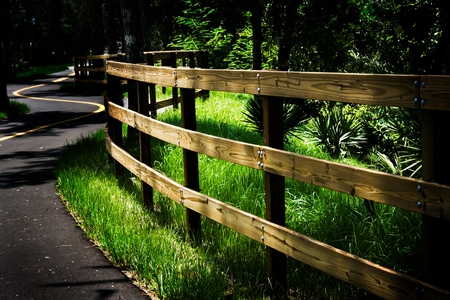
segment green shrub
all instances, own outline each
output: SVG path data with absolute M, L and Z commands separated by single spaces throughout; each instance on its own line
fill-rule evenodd
M 322 109 L 322 113 L 315 118 L 311 120 L 309 128 L 307 126 L 305 133 L 310 139 L 333 157 L 344 157 L 350 154 L 359 154 L 367 140 L 364 130 L 363 124 L 355 114 L 351 113 L 346 113 L 342 104 L 339 103 L 332 106 L 328 104 Z
M 283 133 L 285 142 L 288 142 L 288 136 L 295 137 L 300 137 L 299 133 L 301 133 L 300 126 L 304 124 L 313 116 L 317 114 L 321 104 L 315 101 L 294 99 L 285 99 L 283 102 L 283 114 L 282 118 L 283 122 Z M 244 120 L 250 127 L 261 135 L 263 134 L 263 113 L 262 98 L 258 96 L 248 98 L 248 101 L 245 106 L 246 110 L 244 113 L 245 116 Z

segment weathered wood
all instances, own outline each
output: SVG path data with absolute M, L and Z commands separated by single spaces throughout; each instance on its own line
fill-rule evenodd
M 139 116 L 134 116 L 132 112 L 114 105 L 109 104 L 109 114 L 131 126 L 135 126 L 139 130 L 164 141 L 200 153 L 213 157 L 257 169 L 262 169 L 258 163 L 263 162 L 263 170 L 292 179 L 312 184 L 358 197 L 393 206 L 437 218 L 450 220 L 450 186 L 409 178 L 328 161 L 263 146 L 259 146 L 226 139 L 191 131 Z M 422 193 L 416 190 L 420 185 Z M 259 151 L 263 151 L 260 159 Z M 419 202 L 423 204 L 419 207 Z
M 430 75 L 420 75 L 420 84 L 421 88 L 420 92 L 421 108 L 425 110 L 441 110 L 450 111 L 450 76 Z
M 120 84 L 120 80 L 118 77 L 111 75 L 108 82 L 107 89 L 107 99 L 109 99 L 108 105 L 115 105 L 120 108 L 122 104 L 122 96 Z M 108 115 L 108 128 L 110 131 L 112 140 L 117 146 L 121 147 L 123 143 L 122 130 L 122 124 L 119 120 L 115 119 L 110 115 Z M 115 160 L 114 163 L 114 172 L 116 177 L 118 178 L 124 174 L 124 170 L 121 164 Z
M 166 99 L 160 100 L 156 102 L 155 106 L 156 110 L 162 108 L 169 106 L 170 106 L 173 104 L 173 100 L 172 98 L 168 98 Z M 202 96 L 203 91 L 201 90 L 196 90 L 195 93 L 195 98 Z M 182 93 L 179 97 L 178 95 L 178 102 L 181 103 L 183 102 L 183 96 Z
M 419 108 L 413 99 L 420 98 L 419 89 L 415 89 L 414 82 L 419 81 L 419 75 L 389 75 L 367 74 L 319 73 L 269 71 L 237 70 L 224 70 L 202 69 L 156 67 L 135 65 L 112 62 L 107 66 L 107 72 L 120 77 L 142 81 L 164 86 L 174 86 L 175 82 L 178 88 L 190 88 L 252 94 L 257 94 L 269 96 L 325 100 L 374 105 L 395 106 L 409 108 Z
M 422 176 L 424 180 L 444 184 L 450 184 L 450 158 L 448 150 L 448 131 L 450 120 L 450 112 L 444 111 L 433 111 L 423 110 L 422 115 Z M 450 290 L 450 220 L 446 220 L 433 218 L 425 215 L 422 218 L 422 242 L 423 264 L 423 276 L 426 281 L 437 286 Z M 426 190 L 423 190 L 424 197 L 428 196 Z M 430 80 L 427 80 L 426 90 L 429 86 Z
M 138 113 L 145 116 L 149 116 L 149 84 L 140 82 L 137 81 Z M 151 144 L 149 135 L 139 130 L 139 145 L 140 161 L 148 166 L 152 167 L 151 154 Z M 141 184 L 141 196 L 144 206 L 148 209 L 153 209 L 153 189 L 146 183 L 142 181 Z
M 193 190 L 198 191 L 200 190 L 199 181 L 198 160 L 198 156 L 197 152 L 185 149 L 183 149 L 184 173 L 184 180 L 185 186 Z M 195 90 L 191 89 L 181 89 L 181 94 L 183 98 L 183 102 L 181 106 L 182 127 L 196 132 L 196 121 L 195 98 Z M 201 225 L 200 214 L 186 207 L 186 215 L 188 236 L 191 241 L 196 242 L 201 241 Z
M 174 108 L 178 108 L 178 93 L 177 70 L 173 71 L 173 72 L 175 80 L 173 85 L 172 86 L 172 90 L 173 106 Z M 170 64 L 173 69 L 176 69 L 177 67 L 177 59 L 176 52 L 171 52 L 170 55 Z
M 267 220 L 284 227 L 285 225 L 285 177 L 270 172 L 264 171 L 266 215 Z M 282 150 L 284 149 L 283 137 L 283 101 L 272 99 L 268 97 L 263 97 L 263 126 L 264 146 Z M 276 293 L 286 290 L 287 284 L 286 272 L 287 266 L 286 255 L 272 248 L 268 247 L 266 253 L 267 274 L 272 281 L 269 289 Z M 260 167 L 263 168 L 264 164 L 262 152 L 260 152 Z
M 378 265 L 290 230 L 226 204 L 183 186 L 138 161 L 122 149 L 118 147 L 106 136 L 107 149 L 113 157 L 134 174 L 153 187 L 176 202 L 236 231 L 322 271 L 342 280 L 366 290 L 374 294 L 387 299 L 432 299 L 449 299 L 450 292 Z M 424 295 L 416 294 L 422 290 L 424 288 Z

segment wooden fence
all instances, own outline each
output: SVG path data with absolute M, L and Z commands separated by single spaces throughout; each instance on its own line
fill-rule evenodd
M 107 84 L 106 71 L 106 65 L 108 60 L 124 60 L 125 54 L 106 54 L 102 55 L 79 56 L 74 57 L 74 61 L 75 81 L 78 83 L 86 83 L 98 85 Z M 147 52 L 144 52 L 144 61 L 150 65 L 156 65 L 158 60 L 160 66 L 170 66 L 174 68 L 178 66 L 186 66 L 204 68 L 208 68 L 208 53 L 205 51 L 155 51 Z
M 376 295 L 389 299 L 450 299 L 450 276 L 448 244 L 450 240 L 450 187 L 447 172 L 439 172 L 450 167 L 447 151 L 442 151 L 440 142 L 448 143 L 447 132 L 438 127 L 444 124 L 448 129 L 450 106 L 450 77 L 440 76 L 355 74 L 226 70 L 158 67 L 109 61 L 107 66 L 108 80 L 108 106 L 109 122 L 106 143 L 109 152 L 116 162 L 117 172 L 123 166 L 143 180 L 142 198 L 147 207 L 152 207 L 152 188 L 157 190 L 186 208 L 189 235 L 193 237 L 200 232 L 200 214 L 216 221 L 267 246 L 267 274 L 283 286 L 286 282 L 286 254 L 324 272 Z M 282 101 L 281 97 L 324 100 L 375 105 L 393 106 L 423 110 L 423 181 L 314 158 L 289 152 L 283 150 L 282 121 Z M 424 254 L 426 281 L 422 281 L 384 267 L 285 228 L 285 206 L 284 197 L 285 177 L 422 214 L 424 223 L 423 239 L 427 241 L 423 250 Z M 195 107 L 195 89 L 254 94 L 263 96 L 264 118 L 264 145 L 254 145 L 196 132 Z M 255 216 L 199 192 L 198 153 L 260 170 L 265 173 L 266 220 Z M 183 148 L 185 182 L 183 186 L 154 170 L 151 165 L 150 136 Z M 182 127 L 172 126 L 156 120 L 149 113 L 153 103 L 148 97 L 156 85 L 182 88 Z M 138 112 L 120 107 L 121 97 L 118 83 L 124 79 L 137 81 L 139 89 Z M 140 160 L 136 159 L 122 149 L 122 122 L 140 131 Z

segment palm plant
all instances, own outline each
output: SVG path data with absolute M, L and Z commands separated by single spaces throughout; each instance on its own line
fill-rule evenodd
M 399 175 L 414 177 L 421 177 L 422 156 L 421 149 L 421 112 L 417 109 L 408 109 L 400 108 L 382 107 L 377 110 L 371 120 L 367 119 L 366 126 L 368 133 L 372 138 L 373 151 L 378 165 L 382 169 Z
M 328 104 L 324 108 L 319 116 L 313 119 L 307 128 L 305 133 L 313 142 L 318 144 L 324 150 L 334 157 L 345 156 L 349 154 L 359 154 L 366 139 L 363 124 L 357 116 L 351 113 L 345 113 L 343 109 L 343 105 L 339 104 L 332 106 Z
M 308 100 L 288 99 L 284 99 L 283 104 L 283 131 L 284 141 L 288 142 L 288 136 L 299 138 L 300 126 L 306 123 L 309 119 L 317 114 L 320 108 L 321 103 L 314 101 Z M 244 113 L 245 117 L 244 121 L 248 123 L 252 129 L 262 135 L 263 133 L 263 110 L 262 99 L 259 95 L 248 99 L 248 101 L 245 106 L 246 110 Z

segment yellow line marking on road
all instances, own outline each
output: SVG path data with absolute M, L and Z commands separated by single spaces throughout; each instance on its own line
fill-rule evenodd
M 0 137 L 0 142 L 13 138 L 37 131 L 43 129 L 53 126 L 72 121 L 77 120 L 88 117 L 101 112 L 105 110 L 104 105 L 96 103 L 89 102 L 83 101 L 70 100 L 51 98 L 26 96 L 21 94 L 22 92 L 27 90 L 41 87 L 47 84 L 40 84 L 20 89 L 12 93 L 18 97 L 25 98 L 33 100 L 45 101 L 62 102 L 79 104 L 83 104 L 97 106 L 98 109 L 91 113 L 77 117 L 66 120 L 61 121 L 54 123 L 41 126 L 25 131 L 16 133 L 5 137 Z M 70 77 L 62 77 L 51 82 L 61 82 L 68 79 Z

